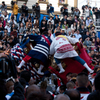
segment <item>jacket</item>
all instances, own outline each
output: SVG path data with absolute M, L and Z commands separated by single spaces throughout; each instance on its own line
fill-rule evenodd
M 18 13 L 18 6 L 19 5 L 15 4 L 14 3 L 13 10 L 14 15 L 17 15 Z

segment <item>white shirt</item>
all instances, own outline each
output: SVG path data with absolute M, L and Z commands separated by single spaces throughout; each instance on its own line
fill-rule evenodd
M 68 58 L 68 57 L 75 57 L 75 56 L 78 56 L 77 52 L 74 50 L 73 46 L 71 44 L 74 44 L 77 43 L 79 41 L 76 38 L 72 38 L 70 36 L 65 36 L 66 38 L 63 38 L 63 37 L 56 37 L 53 39 L 53 42 L 51 43 L 51 46 L 50 46 L 50 53 L 52 55 L 54 54 L 54 57 L 60 59 Z M 58 35 L 61 36 L 61 35 Z M 66 38 L 68 38 L 66 39 Z M 68 40 L 67 40 L 68 39 Z M 71 43 L 71 44 L 70 44 Z
M 10 34 L 11 30 L 11 27 L 6 25 L 5 28 L 6 29 L 7 29 Z
M 85 18 L 89 16 L 89 9 L 87 9 L 89 8 L 85 9 Z
M 76 39 L 77 38 L 78 40 L 82 37 L 81 34 L 74 33 Z

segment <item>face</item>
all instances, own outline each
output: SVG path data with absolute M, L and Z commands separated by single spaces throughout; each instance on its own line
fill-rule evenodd
M 99 38 L 97 38 L 97 42 L 99 42 Z
M 64 21 L 64 24 L 66 24 L 66 21 Z

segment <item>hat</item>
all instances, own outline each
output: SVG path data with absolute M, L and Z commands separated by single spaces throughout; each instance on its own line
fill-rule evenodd
M 65 29 L 62 29 L 60 30 L 65 31 Z
M 55 36 L 61 35 L 62 33 L 61 32 L 57 32 L 56 31 Z

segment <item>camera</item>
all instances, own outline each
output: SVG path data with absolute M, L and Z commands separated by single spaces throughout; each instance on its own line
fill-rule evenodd
M 11 3 L 12 9 L 15 3 L 14 1 L 11 1 Z
M 33 6 L 32 4 L 32 9 L 35 10 L 36 6 L 36 4 L 34 4 Z
M 17 78 L 17 72 L 15 66 L 14 59 L 13 61 L 10 57 L 8 58 L 3 57 L 1 58 L 0 59 L 0 79 L 6 79 L 10 77 L 10 76 L 14 76 L 12 77 Z

